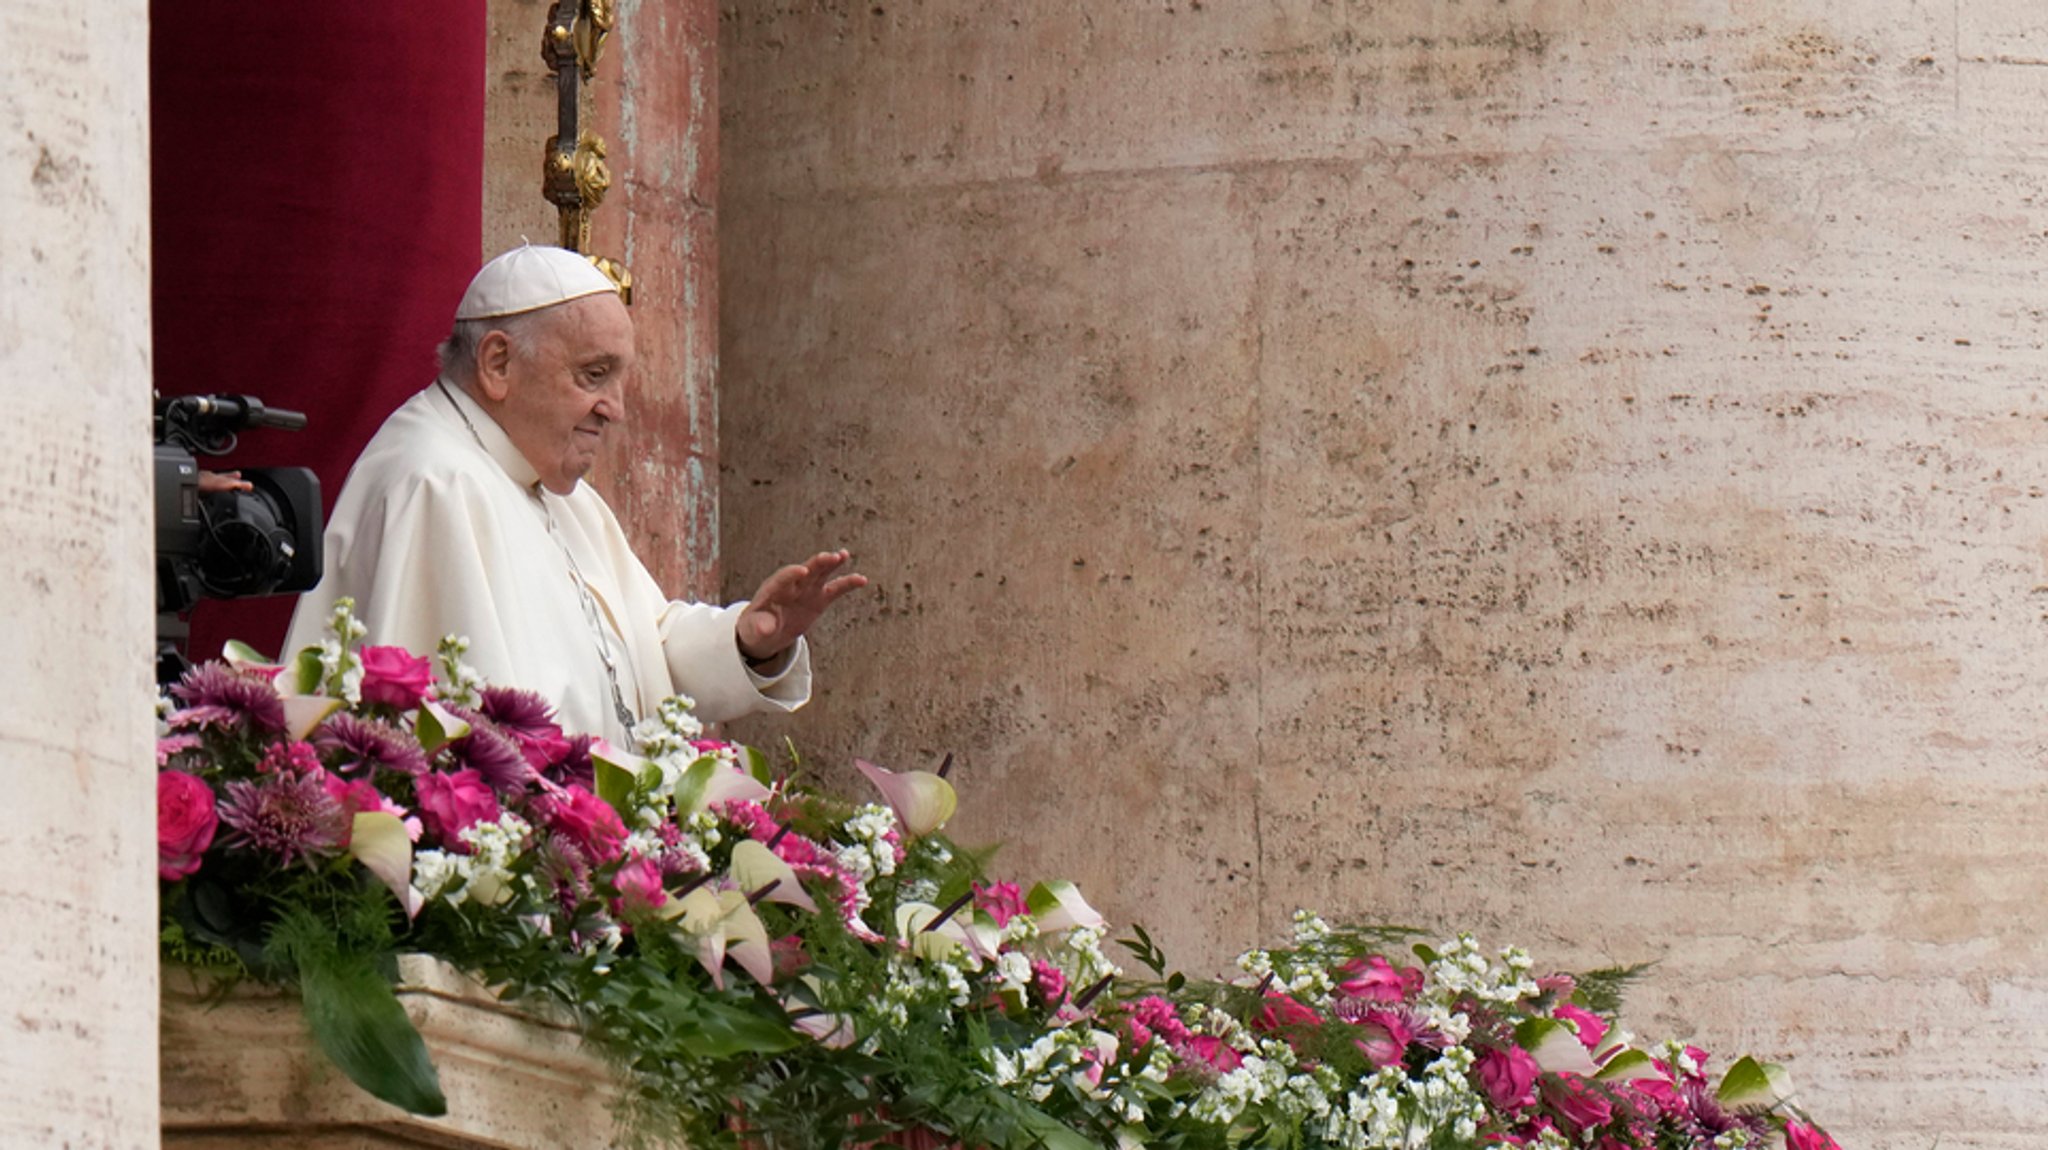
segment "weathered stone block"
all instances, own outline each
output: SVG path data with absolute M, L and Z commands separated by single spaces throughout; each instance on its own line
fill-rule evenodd
M 450 1110 L 443 1118 L 413 1116 L 371 1097 L 344 1076 L 312 1042 L 297 997 L 277 989 L 242 985 L 218 1005 L 209 1005 L 188 972 L 165 971 L 162 1010 L 161 1065 L 164 1145 L 182 1150 L 255 1150 L 262 1147 L 312 1147 L 318 1150 L 382 1150 L 411 1146 L 441 1150 L 530 1150 L 611 1146 L 616 1088 L 608 1066 L 586 1049 L 570 1025 L 507 1007 L 474 981 L 434 960 L 409 955 L 402 963 L 399 996 L 432 1054 Z

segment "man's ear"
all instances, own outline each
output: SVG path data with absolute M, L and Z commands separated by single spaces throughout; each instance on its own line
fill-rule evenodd
M 493 330 L 486 333 L 479 341 L 476 348 L 476 377 L 478 388 L 486 398 L 495 403 L 505 401 L 510 389 L 510 367 L 514 353 L 510 337 L 503 330 Z

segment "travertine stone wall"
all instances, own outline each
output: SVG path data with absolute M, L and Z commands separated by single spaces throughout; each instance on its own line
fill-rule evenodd
M 2048 8 L 2015 0 L 1334 1 L 725 3 L 723 27 L 723 423 L 728 591 L 779 557 L 844 543 L 878 585 L 824 628 L 816 709 L 744 732 L 764 741 L 791 733 L 819 764 L 860 753 L 903 767 L 958 751 L 966 837 L 1007 839 L 1016 870 L 1068 872 L 1120 920 L 1145 920 L 1193 967 L 1282 932 L 1291 906 L 1523 941 L 1560 966 L 1658 960 L 1630 1011 L 1635 1030 L 1788 1056 L 1810 1104 L 1851 1146 L 2036 1148 L 2048 1123 L 2048 811 L 2048 499 L 2048 284 Z
M 0 459 L 0 763 L 7 790 L 0 837 L 0 1147 L 132 1150 L 157 1146 L 155 791 L 150 710 L 153 618 L 151 546 L 147 5 L 140 0 L 25 0 L 0 11 L 0 42 L 16 47 L 0 80 L 0 371 L 8 412 L 9 448 Z

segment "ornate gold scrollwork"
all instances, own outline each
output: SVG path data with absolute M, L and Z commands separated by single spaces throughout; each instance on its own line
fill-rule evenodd
M 574 29 L 575 46 L 580 68 L 585 79 L 591 78 L 601 57 L 605 41 L 613 29 L 616 21 L 616 7 L 613 0 L 583 0 L 580 13 Z
M 603 201 L 611 182 L 604 140 L 578 127 L 577 81 L 592 79 L 606 39 L 616 25 L 616 0 L 552 0 L 542 38 L 541 56 L 556 77 L 558 101 L 558 133 L 549 139 L 544 150 L 542 195 L 558 208 L 562 246 L 588 255 L 592 212 Z M 621 263 L 608 259 L 590 257 L 619 287 L 621 298 L 631 303 L 632 277 Z M 574 148 L 564 146 L 564 140 L 575 140 Z

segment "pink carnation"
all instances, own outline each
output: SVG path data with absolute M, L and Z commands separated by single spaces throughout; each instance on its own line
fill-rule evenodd
M 542 824 L 553 833 L 563 836 L 592 860 L 607 861 L 618 855 L 627 832 L 617 812 L 604 800 L 581 787 L 571 785 L 556 795 L 545 796 L 535 802 L 534 808 Z
M 366 646 L 359 652 L 363 673 L 360 692 L 363 703 L 388 705 L 403 711 L 417 707 L 427 698 L 433 679 L 430 659 L 412 656 L 405 648 L 390 646 Z
M 416 790 L 418 810 L 426 826 L 448 850 L 468 854 L 468 846 L 459 842 L 459 833 L 476 823 L 497 820 L 502 812 L 495 795 L 476 770 L 467 769 L 449 773 L 429 773 L 419 777 Z
M 1243 1061 L 1239 1052 L 1217 1037 L 1209 1035 L 1193 1035 L 1183 1044 L 1181 1055 L 1190 1061 L 1205 1065 L 1224 1074 L 1238 1069 Z
M 177 881 L 199 870 L 205 850 L 211 845 L 218 825 L 215 796 L 211 786 L 195 776 L 174 769 L 158 773 L 159 821 L 159 874 L 164 881 Z
M 1007 926 L 1010 920 L 1026 914 L 1028 909 L 1021 891 L 1016 884 L 1008 882 L 998 882 L 986 885 L 977 883 L 974 887 L 976 908 L 990 915 L 998 927 Z
M 656 860 L 643 856 L 636 857 L 620 866 L 612 879 L 619 893 L 621 909 L 628 912 L 643 912 L 662 907 L 667 901 L 661 869 Z

